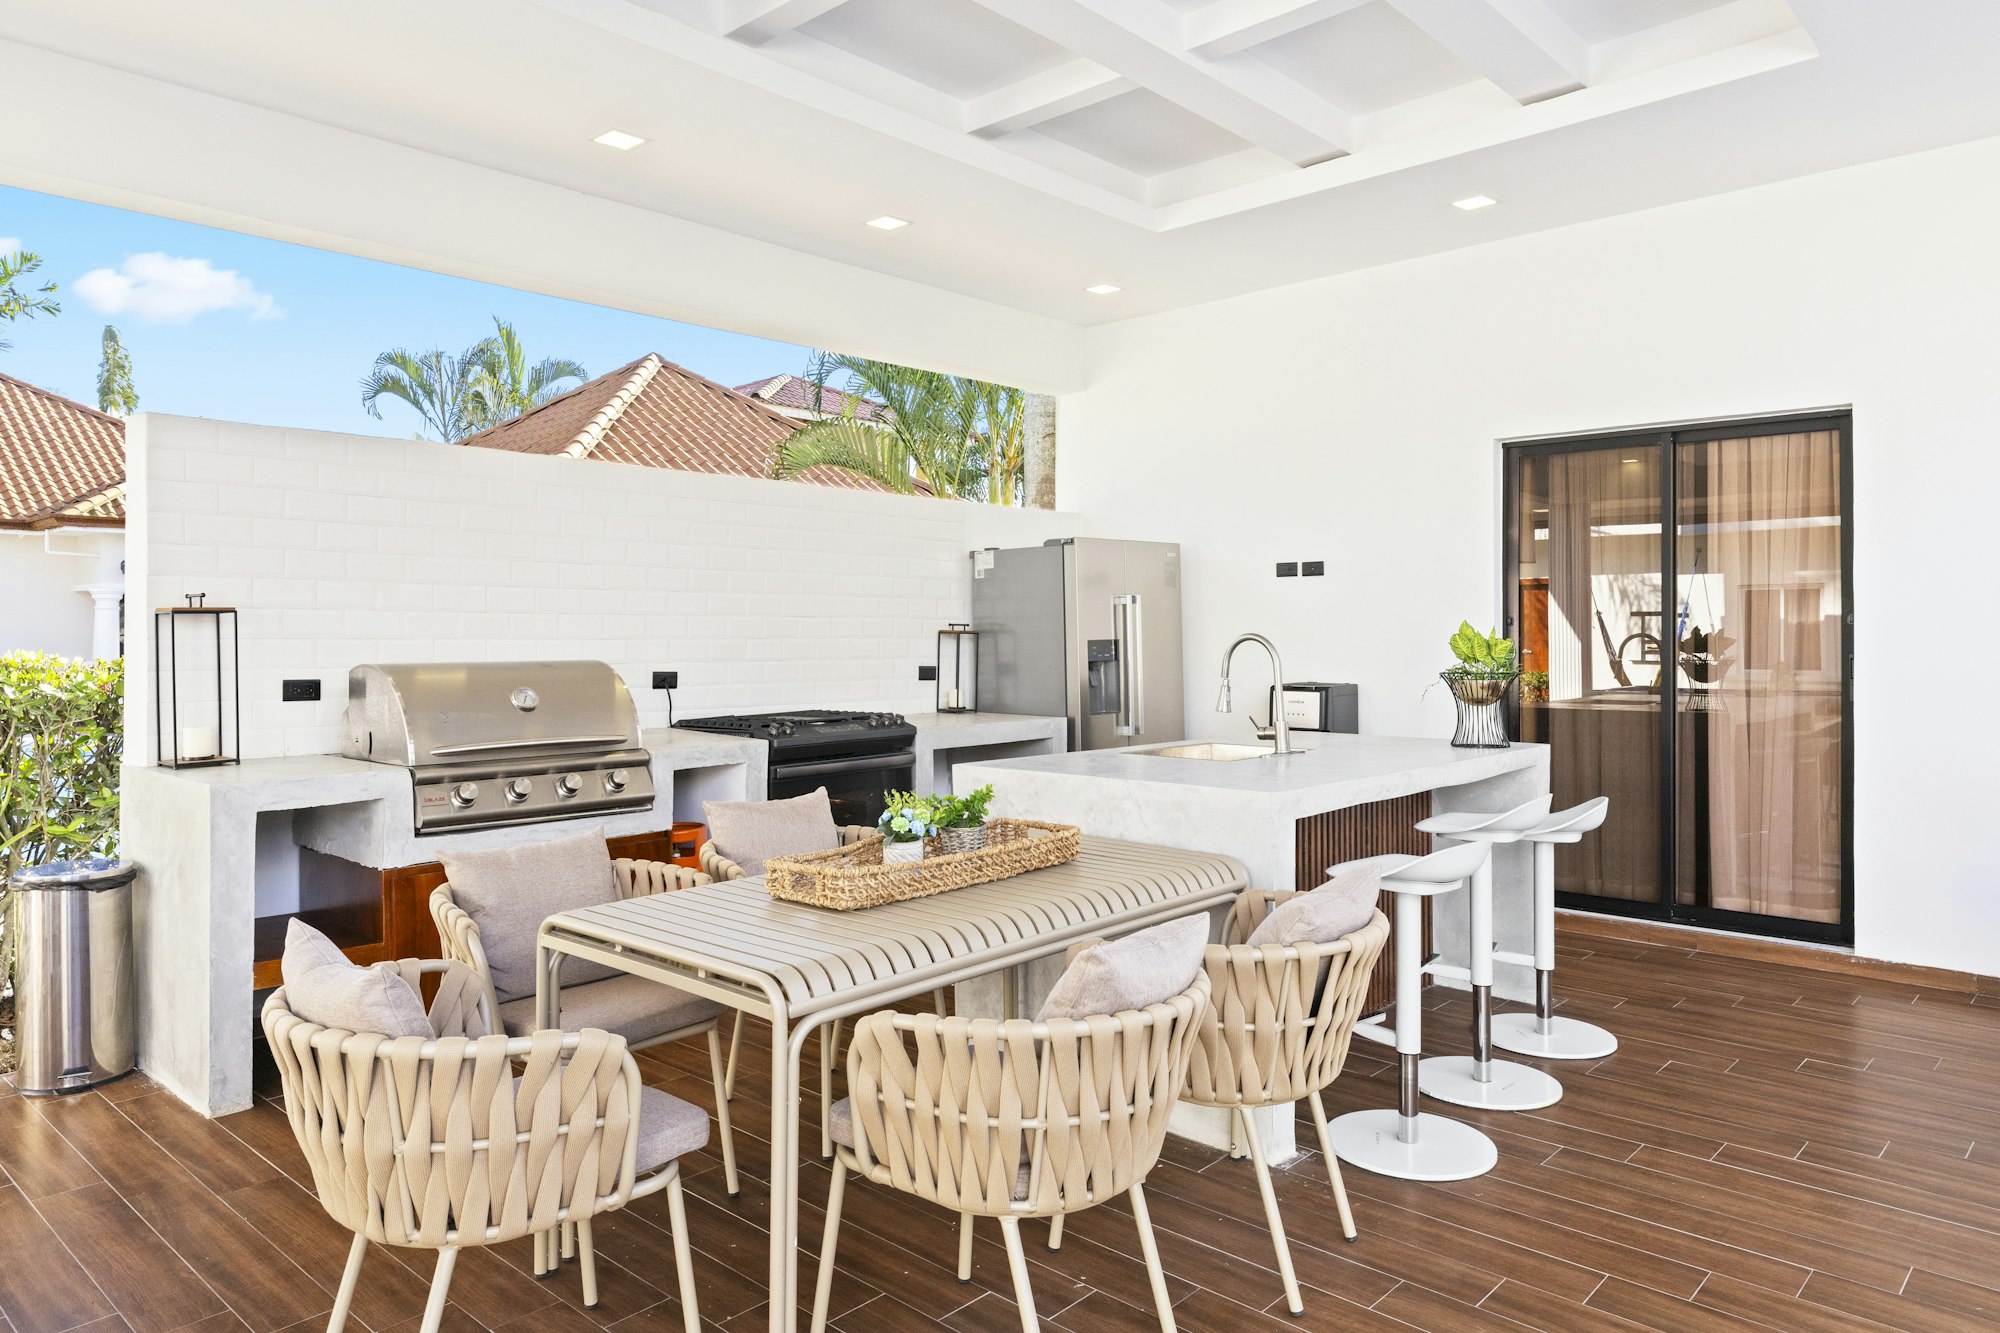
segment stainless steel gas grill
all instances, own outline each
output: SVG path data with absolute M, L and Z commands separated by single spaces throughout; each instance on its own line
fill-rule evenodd
M 343 756 L 408 768 L 412 775 L 414 828 L 419 834 L 565 819 L 652 808 L 654 798 L 648 751 L 639 745 L 636 709 L 624 682 L 607 664 L 591 661 L 364 665 L 352 668 L 343 731 Z

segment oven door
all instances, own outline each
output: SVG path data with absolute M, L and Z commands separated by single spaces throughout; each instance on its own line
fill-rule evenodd
M 772 764 L 769 770 L 768 797 L 774 800 L 800 796 L 823 786 L 827 792 L 836 824 L 874 827 L 885 808 L 885 793 L 891 790 L 908 790 L 914 782 L 914 751 L 902 750 L 884 754 L 834 759 L 821 759 Z

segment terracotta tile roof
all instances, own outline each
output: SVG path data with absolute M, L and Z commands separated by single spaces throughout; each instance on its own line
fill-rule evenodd
M 123 526 L 124 424 L 118 418 L 0 373 L 0 528 L 44 528 L 72 524 Z
M 813 382 L 802 377 L 781 374 L 738 386 L 735 391 L 756 398 L 774 407 L 812 413 Z M 824 416 L 841 416 L 848 412 L 850 403 L 856 420 L 873 421 L 883 414 L 883 405 L 873 399 L 828 387 L 822 392 L 817 412 Z
M 759 402 L 651 353 L 516 418 L 461 441 L 463 445 L 682 470 L 769 478 L 780 444 L 804 426 Z M 880 492 L 885 487 L 838 469 L 814 468 L 796 479 L 823 486 Z

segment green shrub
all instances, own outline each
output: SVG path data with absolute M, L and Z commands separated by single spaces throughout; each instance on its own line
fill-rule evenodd
M 31 652 L 0 655 L 0 870 L 7 884 L 18 869 L 60 859 L 116 852 L 118 835 L 118 786 L 123 747 L 123 662 L 81 660 Z M 0 1027 L 11 1028 L 11 986 L 15 950 L 11 893 L 0 940 Z M 0 1068 L 11 1066 L 11 1042 L 0 1044 Z

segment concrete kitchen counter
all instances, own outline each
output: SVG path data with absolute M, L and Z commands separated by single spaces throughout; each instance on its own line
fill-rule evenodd
M 297 907 L 300 848 L 309 849 L 377 870 L 429 863 L 452 849 L 520 846 L 600 825 L 609 837 L 659 831 L 669 824 L 679 762 L 710 757 L 707 750 L 674 746 L 655 751 L 651 767 L 657 796 L 653 810 L 615 813 L 595 819 L 492 828 L 417 837 L 413 830 L 411 777 L 408 770 L 326 754 L 250 760 L 238 765 L 188 769 L 126 766 L 121 779 L 121 851 L 141 865 L 134 901 L 139 1061 L 150 1076 L 207 1115 L 223 1114 L 250 1106 L 256 921 Z
M 1060 755 L 1067 750 L 1068 720 L 1064 717 L 974 712 L 940 713 L 907 714 L 906 720 L 916 727 L 914 788 L 919 792 L 953 792 L 953 768 L 963 762 L 988 762 L 1025 756 Z

